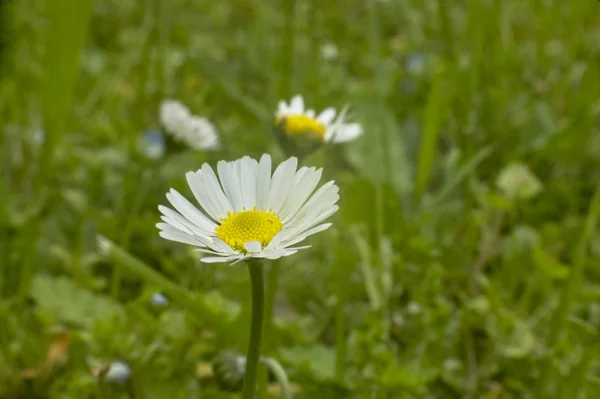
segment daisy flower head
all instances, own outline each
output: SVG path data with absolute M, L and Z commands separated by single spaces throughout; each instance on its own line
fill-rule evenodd
M 306 109 L 302 95 L 297 95 L 291 99 L 289 104 L 284 101 L 280 101 L 276 115 L 275 125 L 280 137 L 285 145 L 299 145 L 307 148 L 316 147 L 324 143 L 341 143 L 351 141 L 359 137 L 362 133 L 362 128 L 360 124 L 356 123 L 350 123 L 346 120 L 347 116 L 348 106 L 345 106 L 339 113 L 332 107 L 327 108 L 318 114 L 312 109 Z
M 309 246 L 295 246 L 308 237 L 330 227 L 332 223 L 322 223 L 338 210 L 338 187 L 331 180 L 315 191 L 323 170 L 305 166 L 297 170 L 298 160 L 292 157 L 283 162 L 272 172 L 270 155 L 264 154 L 258 161 L 247 156 L 231 162 L 220 161 L 217 166 L 218 177 L 208 164 L 204 163 L 200 169 L 186 173 L 187 182 L 201 208 L 195 206 L 176 190 L 172 189 L 165 195 L 174 209 L 159 205 L 162 222 L 157 224 L 162 238 L 196 246 L 198 252 L 206 254 L 201 260 L 208 263 L 225 262 L 235 262 L 249 258 L 275 259 L 291 255 Z
M 159 114 L 161 123 L 168 134 L 172 136 L 177 141 L 194 150 L 214 150 L 218 149 L 220 145 L 219 138 L 216 128 L 208 119 L 194 115 L 190 111 L 186 106 L 175 100 L 165 100 L 161 103 Z

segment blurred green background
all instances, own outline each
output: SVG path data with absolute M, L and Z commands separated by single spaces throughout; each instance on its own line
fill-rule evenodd
M 600 236 L 596 230 L 600 208 L 600 95 L 600 3 L 592 0 L 345 0 L 220 1 L 198 0 L 0 0 L 0 398 L 228 398 L 237 396 L 219 390 L 210 374 L 210 362 L 221 351 L 245 352 L 249 325 L 249 281 L 245 268 L 201 264 L 189 247 L 160 239 L 155 225 L 165 193 L 173 186 L 189 197 L 183 174 L 207 162 L 271 153 L 278 162 L 285 158 L 272 135 L 276 103 L 300 92 L 312 109 L 351 104 L 353 119 L 363 124 L 364 136 L 353 142 L 320 149 L 302 162 L 323 167 L 325 179 L 335 179 L 341 189 L 340 211 L 333 217 L 334 227 L 309 241 L 313 248 L 269 265 L 268 296 L 275 309 L 268 320 L 264 353 L 278 359 L 287 370 L 299 398 L 600 398 Z M 180 100 L 196 114 L 210 118 L 219 131 L 223 148 L 216 152 L 191 151 L 166 141 L 163 157 L 148 157 L 148 132 L 161 132 L 157 108 L 166 97 Z M 119 359 L 130 364 L 130 380 L 119 385 L 102 377 L 108 364 Z M 119 246 L 107 256 L 97 249 L 96 234 L 103 235 Z M 160 307 L 150 298 L 161 291 L 169 301 Z

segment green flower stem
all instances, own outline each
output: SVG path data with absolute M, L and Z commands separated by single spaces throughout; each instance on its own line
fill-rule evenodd
M 262 265 L 257 261 L 249 261 L 248 266 L 250 275 L 252 290 L 252 316 L 249 347 L 246 359 L 246 366 L 242 396 L 243 399 L 254 399 L 260 355 L 261 335 L 262 335 L 264 312 L 264 274 Z
M 264 365 L 271 371 L 277 380 L 280 386 L 281 390 L 281 398 L 286 399 L 292 399 L 292 394 L 290 384 L 287 374 L 284 369 L 275 359 L 267 357 L 261 357 L 260 361 Z
M 274 344 L 274 309 L 281 266 L 280 265 L 280 260 L 272 261 L 268 274 L 266 284 L 266 299 L 265 308 L 264 329 L 263 333 L 265 342 L 269 344 L 265 347 L 265 352 L 269 354 L 274 354 L 277 349 Z M 259 393 L 265 392 L 267 381 L 266 374 L 262 373 L 261 374 L 258 385 Z

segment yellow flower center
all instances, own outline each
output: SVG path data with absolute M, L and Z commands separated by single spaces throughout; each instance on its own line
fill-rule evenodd
M 263 209 L 258 210 L 254 206 L 253 210 L 244 210 L 236 212 L 229 211 L 226 217 L 220 220 L 221 224 L 215 228 L 217 237 L 229 245 L 232 249 L 247 252 L 243 244 L 251 241 L 259 241 L 263 247 L 267 246 L 274 236 L 281 231 L 283 226 L 278 215 L 271 211 L 268 212 Z
M 323 139 L 326 129 L 325 125 L 318 121 L 305 115 L 281 115 L 276 120 L 276 125 L 279 125 L 285 118 L 284 125 L 285 133 L 289 136 L 307 134 L 319 139 Z

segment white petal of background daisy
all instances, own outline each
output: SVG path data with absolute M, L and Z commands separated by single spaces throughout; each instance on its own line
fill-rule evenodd
M 187 181 L 199 205 L 200 210 L 173 188 L 165 195 L 175 210 L 159 205 L 162 222 L 157 224 L 162 238 L 196 246 L 198 251 L 209 256 L 202 257 L 202 262 L 234 262 L 248 258 L 260 258 L 275 259 L 293 254 L 307 246 L 295 246 L 308 237 L 330 227 L 332 223 L 322 223 L 338 209 L 339 190 L 332 180 L 315 190 L 323 170 L 305 166 L 297 170 L 298 158 L 292 157 L 282 163 L 272 172 L 270 155 L 264 154 L 259 161 L 246 156 L 233 162 L 220 161 L 217 166 L 218 177 L 210 166 L 206 163 L 196 172 L 191 171 L 186 174 Z
M 331 107 L 324 110 L 317 115 L 313 109 L 305 109 L 304 101 L 302 95 L 297 95 L 291 99 L 289 105 L 284 101 L 280 101 L 276 115 L 276 124 L 285 119 L 285 132 L 290 136 L 310 132 L 315 136 L 326 142 L 340 143 L 354 140 L 362 134 L 362 128 L 360 124 L 356 123 L 348 123 L 346 120 L 348 107 L 346 106 L 338 113 L 335 109 Z
M 176 140 L 190 148 L 196 150 L 214 150 L 219 148 L 220 144 L 219 137 L 216 128 L 208 119 L 196 116 L 192 114 L 187 107 L 175 100 L 164 100 L 160 106 L 160 120 L 166 131 Z

